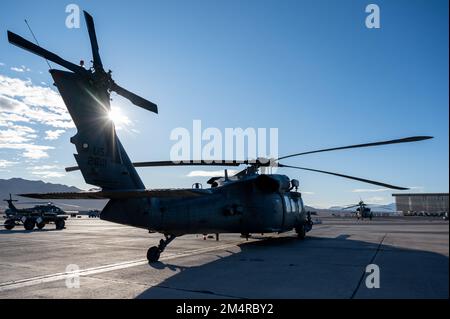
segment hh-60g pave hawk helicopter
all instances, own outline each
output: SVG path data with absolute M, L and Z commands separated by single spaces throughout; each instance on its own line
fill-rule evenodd
M 67 171 L 80 170 L 87 183 L 101 187 L 101 191 L 72 193 L 25 194 L 20 196 L 44 199 L 110 199 L 99 216 L 104 220 L 146 229 L 164 234 L 158 246 L 151 247 L 146 254 L 149 262 L 157 261 L 168 244 L 175 238 L 184 234 L 239 233 L 247 236 L 252 233 L 284 232 L 295 229 L 299 238 L 304 238 L 306 232 L 312 228 L 312 222 L 305 211 L 301 195 L 297 190 L 299 185 L 298 181 L 285 175 L 275 174 L 260 174 L 260 168 L 274 166 L 297 169 L 327 174 L 400 190 L 405 188 L 361 178 L 320 170 L 282 164 L 280 160 L 296 156 L 335 150 L 419 141 L 431 138 L 427 136 L 419 136 L 387 141 L 332 148 L 294 154 L 270 160 L 261 159 L 253 160 L 211 162 L 203 160 L 189 160 L 177 162 L 164 161 L 132 163 L 117 136 L 113 122 L 108 119 L 110 108 L 110 92 L 114 91 L 128 99 L 134 104 L 157 114 L 157 105 L 142 98 L 116 84 L 111 76 L 111 71 L 105 72 L 100 56 L 93 19 L 88 13 L 84 12 L 93 54 L 93 66 L 89 70 L 63 59 L 55 54 L 44 49 L 9 31 L 8 36 L 9 42 L 66 68 L 72 72 L 53 69 L 49 71 L 77 128 L 77 133 L 70 139 L 78 151 L 74 156 L 79 166 L 67 168 Z M 247 167 L 233 176 L 217 177 L 209 180 L 210 189 L 146 189 L 134 167 L 189 166 L 232 166 L 247 165 Z
M 342 209 L 344 210 L 353 208 L 358 207 L 355 212 L 356 216 L 359 221 L 360 217 L 363 221 L 364 218 L 369 218 L 371 221 L 373 217 L 373 213 L 371 209 L 372 208 L 367 207 L 367 204 L 363 203 L 365 202 L 361 200 L 360 201 L 358 204 L 349 206 Z
M 33 230 L 35 226 L 39 229 L 43 229 L 46 224 L 54 223 L 57 230 L 63 229 L 65 225 L 65 221 L 68 217 L 63 210 L 51 203 L 36 203 L 39 205 L 29 208 L 17 208 L 13 203 L 18 201 L 12 199 L 11 195 L 10 193 L 9 199 L 4 199 L 8 204 L 8 208 L 5 212 L 5 218 L 4 227 L 8 230 L 12 230 L 16 225 L 23 224 L 24 228 L 29 231 Z
M 342 210 L 345 210 L 357 207 L 355 211 L 352 213 L 355 213 L 358 220 L 360 219 L 362 220 L 365 218 L 369 218 L 371 221 L 374 215 L 372 208 L 368 207 L 370 205 L 375 205 L 373 204 L 367 204 L 362 200 L 360 200 L 357 205 L 352 205 L 342 208 Z M 384 208 L 385 210 L 387 209 L 388 211 L 395 212 L 395 211 L 388 208 Z

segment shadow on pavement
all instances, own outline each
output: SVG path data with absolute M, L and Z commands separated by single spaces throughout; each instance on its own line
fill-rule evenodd
M 156 263 L 148 266 L 159 269 L 168 268 L 181 271 L 143 292 L 136 298 L 319 298 L 448 298 L 449 274 L 448 256 L 426 251 L 406 249 L 351 239 L 350 235 L 341 235 L 336 238 L 310 237 L 303 241 L 293 237 L 272 238 L 253 242 L 245 242 L 239 245 L 240 252 L 219 258 L 213 255 L 214 260 L 198 266 L 194 265 L 181 267 L 175 264 Z M 365 284 L 366 276 L 366 266 L 372 263 L 378 265 L 380 270 L 380 288 L 367 288 Z

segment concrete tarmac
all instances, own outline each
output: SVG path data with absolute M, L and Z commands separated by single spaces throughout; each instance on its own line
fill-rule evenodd
M 256 235 L 248 241 L 237 234 L 222 234 L 219 241 L 212 239 L 203 240 L 203 236 L 188 235 L 175 239 L 161 256 L 160 262 L 148 265 L 145 257 L 147 249 L 160 241 L 161 234 L 150 234 L 144 230 L 83 217 L 68 219 L 65 230 L 54 230 L 54 225 L 47 225 L 44 230 L 25 231 L 21 226 L 10 230 L 0 229 L 0 298 L 288 298 L 449 298 L 449 223 L 438 218 L 416 217 L 390 217 L 359 221 L 352 218 L 322 217 L 323 224 L 317 224 L 303 241 L 297 239 L 294 233 Z M 370 264 L 378 265 L 380 272 L 379 288 L 368 289 L 366 267 Z

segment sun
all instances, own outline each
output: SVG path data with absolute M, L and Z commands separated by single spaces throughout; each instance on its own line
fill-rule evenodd
M 113 121 L 116 126 L 120 127 L 124 127 L 128 126 L 131 122 L 129 118 L 125 115 L 122 113 L 120 109 L 115 107 L 111 107 L 111 109 L 108 114 L 108 116 L 109 120 Z

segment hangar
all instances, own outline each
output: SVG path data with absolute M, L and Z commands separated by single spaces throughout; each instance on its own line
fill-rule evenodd
M 395 197 L 396 207 L 397 211 L 401 212 L 405 215 L 420 215 L 424 214 L 429 215 L 444 215 L 444 213 L 449 211 L 449 193 L 404 193 L 400 194 L 391 194 Z

